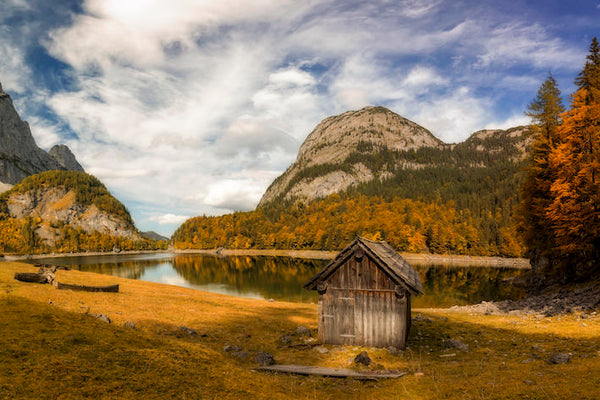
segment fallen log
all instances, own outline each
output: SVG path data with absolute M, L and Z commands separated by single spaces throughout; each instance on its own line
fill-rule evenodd
M 42 284 L 51 283 L 55 280 L 53 276 L 47 273 L 41 273 L 35 272 L 37 273 L 15 273 L 14 279 L 19 281 L 33 283 L 40 283 Z
M 89 292 L 110 292 L 115 293 L 119 291 L 119 284 L 114 285 L 102 286 L 91 286 L 83 285 L 69 284 L 58 282 L 56 282 L 57 289 L 64 290 L 86 291 Z
M 347 369 L 329 368 L 313 366 L 297 365 L 272 365 L 258 368 L 258 370 L 271 372 L 304 375 L 313 375 L 340 378 L 352 378 L 362 380 L 376 380 L 384 378 L 398 378 L 403 376 L 407 373 L 396 371 L 380 371 L 372 370 L 360 371 Z

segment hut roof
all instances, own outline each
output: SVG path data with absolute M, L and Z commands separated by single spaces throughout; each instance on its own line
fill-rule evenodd
M 307 283 L 304 285 L 304 289 L 315 290 L 319 281 L 325 280 L 339 268 L 354 252 L 358 248 L 362 249 L 377 265 L 380 269 L 384 271 L 395 284 L 400 284 L 406 286 L 412 293 L 417 295 L 423 293 L 422 285 L 417 271 L 405 260 L 385 241 L 374 241 L 358 237 L 342 251 L 328 264 Z

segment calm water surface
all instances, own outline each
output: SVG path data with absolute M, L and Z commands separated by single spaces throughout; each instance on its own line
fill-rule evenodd
M 303 290 L 302 286 L 329 261 L 325 260 L 312 260 L 283 257 L 257 256 L 239 256 L 219 257 L 211 255 L 179 255 L 166 254 L 116 255 L 50 258 L 31 261 L 58 265 L 67 265 L 74 269 L 179 286 L 242 297 L 316 303 L 317 297 L 316 292 Z M 416 268 L 420 275 L 425 294 L 413 299 L 413 307 L 443 307 L 477 303 L 483 301 L 520 298 L 523 294 L 521 291 L 506 284 L 505 280 L 522 274 L 524 270 L 505 268 L 475 267 L 453 267 L 432 265 Z

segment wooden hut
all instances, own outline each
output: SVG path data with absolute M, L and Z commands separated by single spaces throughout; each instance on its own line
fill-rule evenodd
M 393 346 L 401 349 L 405 348 L 411 323 L 411 295 L 423 294 L 419 274 L 386 242 L 369 240 L 359 237 L 343 250 L 303 287 L 309 290 L 317 290 L 319 294 L 318 305 L 319 322 L 318 331 L 319 340 L 324 343 L 378 347 L 386 347 Z

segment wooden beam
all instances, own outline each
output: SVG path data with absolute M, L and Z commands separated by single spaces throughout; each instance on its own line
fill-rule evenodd
M 365 371 L 361 371 L 346 369 L 329 368 L 313 366 L 295 365 L 272 365 L 270 366 L 261 367 L 257 369 L 263 371 L 304 375 L 313 375 L 329 377 L 346 378 L 352 378 L 362 380 L 376 380 L 386 378 L 399 378 L 406 374 L 405 372 L 381 370 L 383 371 L 373 371 L 369 370 Z

